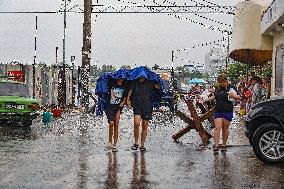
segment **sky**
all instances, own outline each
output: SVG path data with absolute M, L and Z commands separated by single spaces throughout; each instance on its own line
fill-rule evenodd
M 155 64 L 165 67 L 172 67 L 172 51 L 174 51 L 174 67 L 193 63 L 203 65 L 205 60 L 205 53 L 209 51 L 214 45 L 208 45 L 204 47 L 192 48 L 194 46 L 220 40 L 228 35 L 219 32 L 210 30 L 206 27 L 212 26 L 225 30 L 230 30 L 231 27 L 201 18 L 191 13 L 187 14 L 178 14 L 179 18 L 166 14 L 92 14 L 92 55 L 91 64 L 100 66 L 104 64 L 119 67 L 123 65 L 137 66 L 144 65 L 152 66 Z M 0 63 L 8 63 L 14 60 L 24 63 L 32 64 L 34 55 L 35 14 L 1 14 L 0 15 Z M 56 14 L 38 14 L 37 49 L 37 62 L 43 62 L 49 65 L 55 63 L 55 48 L 59 47 L 58 61 L 62 61 L 63 20 L 63 14 L 58 13 Z M 76 56 L 76 65 L 81 65 L 82 33 L 83 14 L 77 13 L 67 13 L 67 20 L 66 47 L 66 62 L 70 63 L 71 56 Z M 62 0 L 0 0 L 0 12 L 11 11 L 56 11 L 62 8 Z M 169 6 L 169 2 L 176 2 L 176 5 L 194 5 L 198 2 L 207 5 L 209 1 L 219 5 L 234 5 L 243 0 L 168 0 L 163 4 L 164 0 L 157 0 L 153 2 Z M 93 4 L 113 5 L 134 4 L 154 5 L 152 0 L 103 0 L 93 0 Z M 233 16 L 226 14 L 199 14 L 205 17 L 227 24 L 233 25 Z M 71 0 L 67 8 L 71 8 L 75 5 L 83 5 L 83 0 Z M 205 27 L 189 22 L 185 18 L 193 20 L 197 23 L 205 24 Z M 189 48 L 192 49 L 179 52 L 175 50 Z M 217 44 L 222 45 L 224 41 Z

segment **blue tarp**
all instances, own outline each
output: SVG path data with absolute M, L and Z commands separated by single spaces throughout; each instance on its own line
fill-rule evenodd
M 110 78 L 117 79 L 122 78 L 128 81 L 131 81 L 136 79 L 139 77 L 143 77 L 149 80 L 151 80 L 159 83 L 161 87 L 161 90 L 155 90 L 154 94 L 153 95 L 153 104 L 154 108 L 158 108 L 160 104 L 163 88 L 164 90 L 164 84 L 162 80 L 159 75 L 151 71 L 147 68 L 143 66 L 139 67 L 138 67 L 131 70 L 121 69 L 115 72 L 110 72 L 104 73 L 99 77 L 97 81 L 95 93 L 99 96 L 96 109 L 96 114 L 98 115 L 102 115 L 104 110 L 106 99 L 107 94 L 109 90 L 107 85 Z

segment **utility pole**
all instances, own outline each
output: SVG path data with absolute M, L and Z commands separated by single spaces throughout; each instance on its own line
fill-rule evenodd
M 35 66 L 36 62 L 37 46 L 37 25 L 38 21 L 37 16 L 36 14 L 36 23 L 35 32 L 34 47 L 34 59 L 32 67 L 33 73 L 33 97 L 35 100 Z
M 66 16 L 67 2 L 68 1 L 64 0 L 65 1 L 64 4 L 65 2 L 64 9 L 64 27 L 63 44 L 63 65 L 62 82 L 62 105 L 65 106 L 66 104 Z
M 68 1 L 64 0 L 64 27 L 63 42 L 63 46 L 62 44 L 63 50 L 63 59 L 62 66 L 58 66 L 59 71 L 58 78 L 58 99 L 59 105 L 65 107 L 66 103 L 66 57 L 65 59 L 66 51 L 66 14 L 67 2 Z
M 82 92 L 81 101 L 81 105 L 86 109 L 84 110 L 88 110 L 89 102 L 89 81 L 90 69 L 91 49 L 91 22 L 92 4 L 92 0 L 84 0 L 84 14 L 83 33 L 83 40 L 82 59 L 81 76 Z

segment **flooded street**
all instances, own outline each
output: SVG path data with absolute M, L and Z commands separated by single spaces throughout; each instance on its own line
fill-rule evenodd
M 18 126 L 4 125 L 0 127 L 0 158 L 1 162 L 0 179 L 0 188 L 133 188 L 251 188 L 267 188 L 276 189 L 284 188 L 284 167 L 279 165 L 265 165 L 256 158 L 243 133 L 243 126 L 237 119 L 232 123 L 228 150 L 226 154 L 221 153 L 214 155 L 211 148 L 212 144 L 202 151 L 199 147 L 201 141 L 197 132 L 191 131 L 180 139 L 179 143 L 174 142 L 171 136 L 187 125 L 170 112 L 156 112 L 153 120 L 150 125 L 146 144 L 147 152 L 134 151 L 130 149 L 133 142 L 132 114 L 125 109 L 121 121 L 119 133 L 119 143 L 118 152 L 106 151 L 108 131 L 106 118 L 99 118 L 92 115 L 81 115 L 77 113 L 65 114 L 62 119 L 55 120 L 48 126 L 44 126 L 38 119 L 29 130 Z

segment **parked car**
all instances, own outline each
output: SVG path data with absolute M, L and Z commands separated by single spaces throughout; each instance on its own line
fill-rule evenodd
M 31 99 L 29 96 L 27 88 L 25 84 L 20 82 L 12 81 L 4 79 L 0 79 L 0 121 L 7 121 L 20 122 L 24 125 L 23 126 L 27 127 L 32 125 L 32 120 L 38 117 L 40 108 L 40 102 L 39 101 L 35 99 Z
M 259 103 L 254 106 L 248 116 L 246 122 L 246 135 L 248 138 L 255 154 L 261 161 L 268 163 L 284 163 L 284 97 L 274 97 L 274 98 Z

